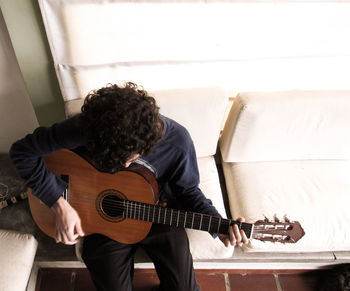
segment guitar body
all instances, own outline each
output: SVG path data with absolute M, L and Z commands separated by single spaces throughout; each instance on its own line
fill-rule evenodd
M 122 217 L 122 213 L 109 212 L 108 207 L 108 203 L 112 203 L 117 199 L 138 201 L 149 204 L 155 204 L 158 199 L 158 190 L 155 178 L 149 170 L 141 166 L 130 167 L 130 169 L 112 174 L 100 172 L 84 159 L 76 154 L 68 150 L 60 150 L 49 155 L 45 159 L 48 169 L 53 172 L 56 176 L 60 177 L 64 175 L 69 177 L 69 184 L 67 200 L 70 204 L 78 213 L 82 222 L 82 228 L 86 235 L 94 233 L 99 233 L 119 242 L 129 244 L 135 243 L 140 241 L 147 236 L 153 223 L 146 221 L 141 221 Z M 52 211 L 35 196 L 32 194 L 29 195 L 29 203 L 32 214 L 35 221 L 41 230 L 51 237 L 55 238 L 55 216 Z

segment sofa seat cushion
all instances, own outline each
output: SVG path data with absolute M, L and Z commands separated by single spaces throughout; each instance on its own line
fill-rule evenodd
M 186 229 L 189 239 L 191 252 L 194 260 L 207 260 L 224 258 L 228 258 L 232 257 L 234 249 L 233 247 L 226 248 L 218 238 L 214 239 L 211 234 L 203 231 Z M 213 204 L 221 215 L 226 218 L 226 214 L 222 196 L 218 173 L 216 166 L 214 156 L 209 156 L 198 159 L 198 164 L 200 176 L 200 188 L 207 198 L 211 200 Z
M 350 213 L 348 209 L 350 202 L 350 181 L 349 177 L 350 169 L 350 162 L 343 160 L 308 160 L 302 161 L 253 162 L 249 163 L 224 163 L 223 167 L 227 186 L 230 208 L 232 216 L 244 216 L 249 223 L 267 217 L 272 219 L 276 214 L 281 220 L 285 214 L 292 220 L 299 221 L 305 232 L 304 238 L 294 244 L 288 244 L 261 242 L 253 239 L 247 247 L 246 251 L 254 252 L 265 251 L 319 252 L 326 251 L 341 251 L 350 250 Z
M 7 230 L 0 230 L 0 270 L 1 268 L 0 277 L 0 290 L 13 291 L 25 291 L 31 271 L 38 244 L 36 239 L 30 234 L 21 233 Z

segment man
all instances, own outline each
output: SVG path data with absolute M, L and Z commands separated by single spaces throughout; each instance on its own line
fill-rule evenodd
M 53 175 L 46 167 L 42 156 L 63 148 L 71 149 L 87 157 L 94 166 L 103 171 L 115 172 L 134 163 L 141 163 L 153 172 L 159 185 L 160 203 L 171 208 L 178 208 L 218 216 L 219 214 L 211 202 L 206 198 L 198 187 L 199 179 L 195 150 L 191 139 L 186 129 L 174 121 L 159 114 L 159 110 L 153 97 L 133 83 L 127 83 L 123 86 L 111 85 L 92 92 L 87 97 L 82 108 L 82 113 L 48 128 L 40 127 L 31 134 L 13 144 L 10 152 L 11 158 L 33 193 L 56 214 L 56 241 L 66 244 L 75 244 L 79 238 L 84 236 L 84 231 L 78 214 L 61 195 L 67 186 L 65 182 Z M 161 225 L 153 224 L 148 236 L 136 245 L 119 243 L 99 234 L 88 235 L 84 239 L 82 257 L 98 290 L 132 290 L 133 256 L 137 247 L 142 247 L 153 261 L 160 280 L 159 290 L 175 290 L 179 291 L 200 290 L 196 282 L 192 259 L 189 249 L 188 239 L 184 229 Z M 248 242 L 244 232 L 235 227 L 230 227 L 230 235 L 218 235 L 225 245 L 240 245 Z

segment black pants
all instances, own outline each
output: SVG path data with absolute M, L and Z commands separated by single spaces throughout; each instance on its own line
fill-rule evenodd
M 134 265 L 133 256 L 138 246 L 144 249 L 153 262 L 160 281 L 160 290 L 169 291 L 197 291 L 201 290 L 196 282 L 192 257 L 189 248 L 189 244 L 186 232 L 183 228 L 176 228 L 163 225 L 154 224 L 150 232 L 146 238 L 137 244 L 123 244 L 112 240 L 102 235 L 96 234 L 91 235 L 84 238 L 83 251 L 82 257 L 89 271 L 97 290 L 102 291 L 129 291 L 133 290 L 132 282 L 133 278 Z

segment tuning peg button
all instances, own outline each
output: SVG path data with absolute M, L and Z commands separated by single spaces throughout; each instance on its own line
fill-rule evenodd
M 284 221 L 288 223 L 290 222 L 290 219 L 286 216 L 288 215 L 284 215 Z
M 274 218 L 274 222 L 279 223 L 280 221 L 280 220 L 275 213 Z

